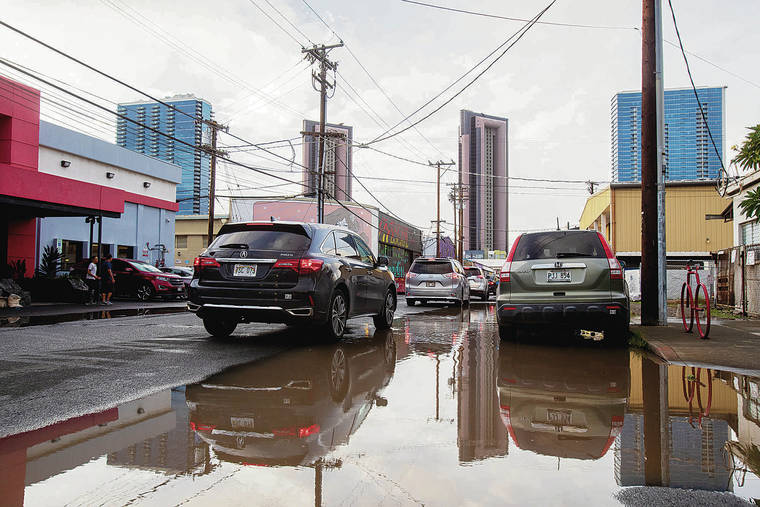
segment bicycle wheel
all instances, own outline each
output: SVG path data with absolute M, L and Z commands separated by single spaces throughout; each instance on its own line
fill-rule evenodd
M 711 322 L 710 302 L 708 293 L 705 284 L 701 283 L 697 286 L 694 299 L 693 312 L 696 318 L 697 328 L 701 339 L 705 339 L 708 338 Z
M 694 324 L 693 299 L 691 288 L 686 282 L 682 286 L 680 302 L 680 309 L 682 317 L 683 326 L 686 332 L 691 332 Z M 686 310 L 688 309 L 689 313 L 689 319 L 687 324 Z

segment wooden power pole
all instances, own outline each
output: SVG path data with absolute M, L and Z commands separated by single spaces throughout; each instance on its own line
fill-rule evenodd
M 330 50 L 344 45 L 342 41 L 337 44 L 319 46 L 315 45 L 310 48 L 302 48 L 302 52 L 311 63 L 319 62 L 319 72 L 312 71 L 312 85 L 316 91 L 320 91 L 320 122 L 318 162 L 319 164 L 319 171 L 317 175 L 317 200 L 318 210 L 317 223 L 324 223 L 324 177 L 326 116 L 326 110 L 328 94 L 328 90 L 335 90 L 335 80 L 333 79 L 332 83 L 328 82 L 327 75 L 328 70 L 335 72 L 338 66 L 337 62 L 330 61 L 327 57 Z
M 436 202 L 437 206 L 436 219 L 436 257 L 440 257 L 440 241 L 441 237 L 440 228 L 441 221 L 440 212 L 440 189 L 441 167 L 452 166 L 456 165 L 453 161 L 449 162 L 444 162 L 440 160 L 436 162 L 429 162 L 429 165 L 437 168 L 437 197 Z
M 641 254 L 641 277 L 642 325 L 657 325 L 659 320 L 658 253 L 658 207 L 657 140 L 656 41 L 656 0 L 642 0 L 642 75 L 641 144 L 641 199 L 642 221 Z
M 214 228 L 215 185 L 216 171 L 216 161 L 217 155 L 225 156 L 226 153 L 217 149 L 217 134 L 218 130 L 228 131 L 228 127 L 211 120 L 203 122 L 208 125 L 211 130 L 211 145 L 203 145 L 202 149 L 211 156 L 209 181 L 208 204 L 208 222 L 207 239 L 209 246 L 213 240 Z

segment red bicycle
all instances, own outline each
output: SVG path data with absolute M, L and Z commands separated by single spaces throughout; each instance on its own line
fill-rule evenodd
M 683 325 L 686 332 L 692 332 L 695 321 L 700 338 L 704 339 L 708 338 L 710 327 L 711 319 L 709 294 L 706 285 L 700 281 L 699 271 L 702 267 L 701 263 L 696 263 L 690 260 L 686 264 L 687 276 L 686 282 L 682 286 L 680 302 L 680 307 Z M 696 290 L 692 292 L 691 278 L 693 274 L 694 277 Z M 687 322 L 687 309 L 689 313 Z
M 702 368 L 691 367 L 691 373 L 687 375 L 687 366 L 682 366 L 682 387 L 684 398 L 688 402 L 689 412 L 689 424 L 694 428 L 693 403 L 696 394 L 697 403 L 699 411 L 697 415 L 697 424 L 701 429 L 703 417 L 709 417 L 712 403 L 712 387 L 713 377 L 711 369 L 705 369 L 706 373 L 706 384 L 702 382 Z M 706 403 L 703 403 L 702 394 L 702 388 L 707 387 L 707 396 Z

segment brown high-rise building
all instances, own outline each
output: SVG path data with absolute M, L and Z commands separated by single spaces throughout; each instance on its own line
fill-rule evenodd
M 344 201 L 350 201 L 352 189 L 352 153 L 353 127 L 340 124 L 327 123 L 325 131 L 330 134 L 325 140 L 325 190 L 327 199 L 335 198 Z M 307 134 L 311 132 L 318 133 L 320 128 L 319 122 L 310 120 L 304 120 L 303 127 L 304 137 L 303 152 L 303 183 L 307 186 L 305 192 L 316 194 L 319 168 L 319 136 Z

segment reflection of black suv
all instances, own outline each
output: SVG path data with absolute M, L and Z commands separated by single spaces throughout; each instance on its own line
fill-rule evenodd
M 373 407 L 388 404 L 379 392 L 390 382 L 395 368 L 396 348 L 392 331 L 376 331 L 372 338 L 342 341 L 337 344 L 298 348 L 269 358 L 233 368 L 186 388 L 186 398 L 190 413 L 190 426 L 200 438 L 212 446 L 216 455 L 223 460 L 236 463 L 279 466 L 310 465 L 340 445 L 347 443 L 350 437 L 361 425 Z
M 190 286 L 188 308 L 202 318 L 207 331 L 215 337 L 229 336 L 240 322 L 315 323 L 331 337 L 338 338 L 343 335 L 347 318 L 366 315 L 373 316 L 376 328 L 385 329 L 391 327 L 396 307 L 396 292 L 393 275 L 387 268 L 387 257 L 375 258 L 368 246 L 358 235 L 346 229 L 331 225 L 289 222 L 226 223 L 212 244 L 194 261 L 195 273 Z

